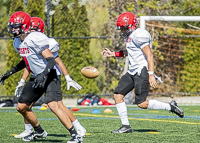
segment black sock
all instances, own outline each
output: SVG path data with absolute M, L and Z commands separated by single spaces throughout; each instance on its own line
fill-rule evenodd
M 76 134 L 77 134 L 77 133 L 74 127 L 73 126 L 69 129 L 68 129 L 71 135 Z
M 39 133 L 43 133 L 44 131 L 40 125 L 40 123 L 37 127 L 33 127 L 35 128 L 33 129 Z

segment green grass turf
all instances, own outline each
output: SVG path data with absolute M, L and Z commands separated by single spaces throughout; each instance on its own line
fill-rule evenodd
M 110 131 L 116 129 L 117 129 L 121 126 L 121 122 L 119 118 L 115 107 L 96 107 L 80 108 L 79 112 L 74 112 L 74 113 L 80 122 L 87 130 L 87 134 L 84 139 L 84 143 L 200 143 L 200 106 L 179 106 L 184 110 L 185 116 L 184 118 L 179 118 L 174 114 L 161 110 L 142 110 L 135 106 L 129 106 L 128 111 L 130 124 L 133 130 L 133 133 L 123 134 L 111 134 Z M 63 126 L 57 118 L 49 109 L 44 111 L 34 108 L 33 110 L 38 118 L 41 125 L 49 134 L 46 139 L 38 139 L 34 142 L 41 143 L 39 142 L 50 143 L 66 143 L 70 138 L 70 134 Z M 24 130 L 24 125 L 22 116 L 13 108 L 0 108 L 0 143 L 13 143 L 24 142 L 20 139 L 14 138 L 12 134 L 18 134 Z M 103 113 L 106 108 L 112 109 L 113 113 Z M 95 114 L 91 113 L 93 109 L 98 109 L 102 113 L 97 113 Z

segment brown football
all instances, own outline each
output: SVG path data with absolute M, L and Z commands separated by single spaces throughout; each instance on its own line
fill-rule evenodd
M 86 77 L 87 78 L 91 78 L 89 79 L 95 78 L 99 76 L 99 72 L 98 69 L 94 68 L 96 67 L 90 66 L 86 66 L 88 67 L 84 67 L 81 71 L 82 75 Z

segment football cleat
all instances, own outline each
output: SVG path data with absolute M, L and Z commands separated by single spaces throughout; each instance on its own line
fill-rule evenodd
M 40 134 L 36 131 L 33 132 L 29 135 L 22 138 L 23 141 L 27 141 L 28 143 L 28 141 L 32 141 L 36 139 L 37 138 L 46 138 L 48 134 L 44 129 L 43 133 Z
M 110 133 L 132 133 L 132 131 L 131 127 L 127 127 L 123 126 L 117 130 L 110 131 L 112 132 Z
M 33 132 L 31 132 L 27 130 L 23 131 L 23 132 L 19 134 L 14 136 L 16 138 L 22 138 L 31 134 Z
M 77 130 L 77 134 L 81 136 L 82 137 L 84 137 L 86 134 L 86 129 L 83 127 L 79 127 L 75 130 Z
M 177 115 L 182 118 L 184 117 L 184 113 L 182 109 L 179 108 L 176 102 L 177 101 L 172 100 L 170 104 L 171 108 L 171 112 L 176 114 Z
M 76 134 L 72 134 L 72 135 L 71 139 L 66 143 L 83 143 L 83 139 L 80 135 Z

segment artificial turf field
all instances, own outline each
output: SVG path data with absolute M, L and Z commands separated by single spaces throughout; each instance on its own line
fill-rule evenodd
M 148 110 L 140 109 L 135 106 L 128 106 L 128 113 L 130 124 L 133 130 L 133 133 L 121 134 L 111 134 L 110 131 L 116 129 L 117 129 L 121 126 L 121 122 L 119 118 L 115 107 L 80 107 L 80 110 L 77 112 L 73 112 L 82 125 L 87 129 L 87 133 L 84 139 L 83 143 L 200 143 L 200 106 L 179 106 L 184 110 L 185 118 L 180 118 L 174 114 L 161 110 Z M 71 138 L 69 133 L 62 125 L 55 115 L 49 110 L 41 110 L 35 107 L 33 110 L 38 118 L 41 125 L 48 133 L 48 137 L 45 139 L 38 139 L 34 141 L 38 143 L 42 142 L 47 143 L 65 143 Z M 24 129 L 24 125 L 22 116 L 13 108 L 0 108 L 0 143 L 14 143 L 23 142 L 22 139 L 17 139 L 12 135 L 22 132 Z M 110 108 L 114 113 L 104 113 L 104 109 Z M 102 113 L 92 113 L 93 109 L 97 109 Z

